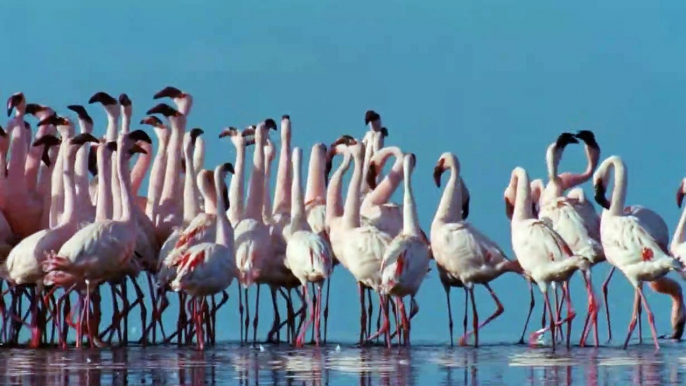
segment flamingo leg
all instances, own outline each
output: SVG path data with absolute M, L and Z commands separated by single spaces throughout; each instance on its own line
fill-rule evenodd
M 655 347 L 656 351 L 660 349 L 655 325 L 654 316 L 648 304 L 647 300 L 644 295 L 643 291 L 642 284 L 637 287 L 637 290 L 642 304 L 645 309 L 646 313 L 648 317 L 649 325 L 654 342 Z
M 556 335 L 555 326 L 556 328 L 555 317 L 554 313 L 547 291 L 545 294 L 545 299 L 549 313 L 550 321 L 550 328 L 552 339 L 552 343 L 553 351 L 555 351 L 556 347 L 556 341 L 555 337 Z
M 403 341 L 405 345 L 410 345 L 410 321 L 407 316 L 405 308 L 403 299 L 399 297 L 398 302 L 398 310 L 397 310 L 400 315 L 401 322 L 401 326 L 403 333 Z
M 642 334 L 642 305 L 639 301 L 638 310 L 638 330 L 639 340 L 639 344 L 641 344 L 643 343 Z
M 520 344 L 524 344 L 525 343 L 524 339 L 533 310 L 535 306 L 535 301 L 534 294 L 533 285 L 531 281 L 528 281 L 529 288 L 530 292 L 530 304 L 529 311 L 527 316 L 522 334 L 518 343 Z
M 610 319 L 610 315 L 608 303 L 608 291 L 609 283 L 616 268 L 613 266 L 610 271 L 607 278 L 603 283 L 602 288 L 603 295 L 607 321 L 608 325 L 608 341 L 609 343 L 612 339 L 611 324 Z
M 257 284 L 256 299 L 255 318 L 254 316 L 253 323 L 253 345 L 255 345 L 257 340 L 256 338 L 257 336 L 257 329 L 259 317 L 259 308 L 260 294 L 261 284 Z
M 389 333 L 390 327 L 390 323 L 388 317 L 388 309 L 389 303 L 384 295 L 379 294 L 380 302 L 380 309 L 383 315 L 383 322 L 381 328 L 375 333 L 367 339 L 368 343 L 375 339 L 384 334 L 390 335 Z M 390 336 L 387 336 L 387 342 L 386 340 L 387 347 L 390 347 L 391 342 L 390 340 Z
M 270 286 L 270 291 L 271 295 L 274 318 L 273 322 L 272 327 L 269 332 L 267 338 L 267 342 L 274 343 L 279 343 L 279 333 L 281 324 L 279 311 L 277 301 L 276 299 L 277 295 L 277 287 L 273 286 Z M 276 334 L 276 340 L 274 337 Z
M 373 308 L 372 293 L 370 288 L 366 288 L 367 298 L 368 303 L 367 316 L 368 314 L 367 321 L 367 336 L 371 335 L 372 324 L 373 316 Z M 379 323 L 377 318 L 377 320 L 377 327 Z
M 246 344 L 248 342 L 250 318 L 249 296 L 249 293 L 248 288 L 244 288 L 244 296 L 246 300 L 245 303 L 245 308 L 246 314 L 244 323 L 245 331 L 245 340 Z
M 367 315 L 365 305 L 365 290 L 362 283 L 358 281 L 358 291 L 360 302 L 360 307 L 361 316 L 360 321 L 361 327 L 359 340 L 361 345 L 363 343 L 367 335 L 366 336 Z
M 329 307 L 330 285 L 331 281 L 330 278 L 325 281 L 327 281 L 326 296 L 325 305 L 323 313 L 324 319 L 324 332 L 323 343 L 325 344 L 327 343 L 328 331 L 328 323 Z
M 636 289 L 635 294 L 634 304 L 633 311 L 628 329 L 628 330 L 624 345 L 624 349 L 627 349 L 629 341 L 635 329 L 638 317 L 638 309 L 640 302 L 640 298 L 638 293 L 638 289 Z
M 475 341 L 476 339 L 476 332 L 481 329 L 499 316 L 504 312 L 504 308 L 502 304 L 497 296 L 490 286 L 487 283 L 483 285 L 486 287 L 493 299 L 496 304 L 496 309 L 492 315 L 491 315 L 485 320 L 477 326 L 474 330 L 470 331 L 466 334 L 465 339 L 471 334 L 475 334 Z M 471 300 L 474 301 L 474 299 Z
M 462 289 L 464 289 L 465 297 L 464 307 L 463 330 L 463 339 L 466 334 L 468 330 L 467 326 L 468 322 L 468 312 L 469 296 L 468 291 L 466 286 Z
M 306 317 L 306 321 L 302 325 L 296 339 L 295 346 L 298 347 L 303 347 L 306 332 L 309 325 L 310 319 L 309 317 Z M 305 301 L 305 303 L 309 313 L 314 313 L 311 311 L 312 303 L 309 296 L 308 291 L 307 284 L 303 282 L 302 289 Z
M 446 300 L 447 300 L 449 323 L 448 322 L 451 347 L 454 346 L 453 324 L 453 323 L 450 298 L 450 286 L 444 284 L 443 286 L 446 294 Z
M 590 269 L 583 273 L 583 277 L 588 295 L 588 309 L 587 316 L 585 321 L 580 344 L 581 347 L 585 346 L 587 337 L 590 332 L 589 327 L 592 325 L 594 329 L 594 339 L 595 347 L 599 346 L 598 329 L 597 320 L 598 306 L 592 286 L 591 273 Z
M 244 308 L 243 303 L 243 294 L 241 290 L 241 286 L 240 281 L 237 281 L 237 287 L 239 298 L 239 314 L 240 336 L 240 340 L 242 345 L 243 343 L 244 330 L 243 323 Z

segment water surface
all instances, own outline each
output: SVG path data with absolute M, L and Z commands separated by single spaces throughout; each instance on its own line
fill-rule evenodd
M 308 347 L 296 350 L 286 346 L 259 345 L 255 348 L 230 344 L 222 344 L 202 352 L 193 349 L 168 346 L 97 349 L 42 350 L 0 349 L 0 384 L 9 385 L 226 385 L 430 385 L 643 385 L 674 385 L 686 383 L 686 355 L 682 355 L 683 345 L 666 342 L 657 354 L 651 345 L 633 345 L 626 351 L 616 347 L 562 349 L 555 353 L 548 348 L 532 348 L 516 345 L 491 345 L 478 348 L 418 345 L 408 348 L 359 347 L 331 344 L 321 348 Z

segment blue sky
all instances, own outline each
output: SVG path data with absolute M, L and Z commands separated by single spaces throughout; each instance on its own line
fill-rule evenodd
M 663 215 L 672 230 L 680 214 L 674 203 L 674 192 L 686 170 L 686 23 L 686 2 L 606 1 L 602 2 L 498 1 L 312 1 L 264 2 L 175 1 L 57 2 L 41 1 L 5 3 L 0 20 L 0 32 L 4 38 L 0 96 L 22 90 L 30 102 L 46 104 L 67 115 L 66 105 L 86 102 L 95 91 L 127 92 L 133 101 L 136 122 L 153 103 L 152 94 L 169 84 L 194 94 L 195 103 L 188 125 L 203 127 L 209 140 L 206 167 L 234 159 L 231 144 L 214 140 L 222 126 L 242 127 L 263 118 L 291 114 L 295 144 L 308 150 L 314 142 L 330 142 L 343 133 L 362 136 L 364 110 L 378 110 L 391 134 L 387 142 L 418 155 L 415 183 L 422 226 L 428 231 L 440 194 L 431 181 L 432 166 L 444 150 L 457 153 L 472 194 L 471 221 L 510 251 L 509 225 L 504 215 L 502 195 L 513 167 L 524 166 L 532 178 L 544 177 L 544 149 L 562 130 L 595 130 L 604 158 L 615 153 L 624 157 L 630 172 L 628 203 L 645 205 Z M 528 292 L 524 280 L 507 275 L 494 283 L 507 312 L 482 333 L 482 340 L 511 341 L 518 339 Z M 444 294 L 434 270 L 425 282 L 418 299 L 422 309 L 413 326 L 416 340 L 446 341 Z M 354 340 L 357 312 L 342 312 L 356 304 L 353 279 L 341 270 L 334 273 L 331 332 L 336 339 Z M 623 335 L 630 311 L 630 288 L 622 276 L 613 278 L 611 297 L 615 335 Z M 668 328 L 669 301 L 650 295 L 660 331 Z M 585 164 L 581 145 L 569 148 L 561 168 L 581 170 Z M 578 280 L 574 294 L 579 314 L 576 331 L 585 315 L 585 299 Z M 105 122 L 101 107 L 90 106 L 98 134 L 104 132 Z M 482 319 L 494 308 L 485 291 L 478 290 Z M 233 309 L 224 311 L 228 325 L 219 335 L 235 338 Z M 461 322 L 463 295 L 460 291 L 453 297 L 454 317 Z M 596 284 L 605 275 L 606 267 L 597 267 Z M 269 317 L 262 317 L 264 331 L 270 323 Z M 264 297 L 264 316 L 271 311 Z

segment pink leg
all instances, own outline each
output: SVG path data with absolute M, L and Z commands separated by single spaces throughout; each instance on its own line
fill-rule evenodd
M 638 315 L 638 310 L 640 299 L 638 292 L 638 288 L 635 292 L 635 296 L 633 312 L 631 318 L 629 326 L 627 335 L 625 340 L 624 349 L 627 349 L 631 336 L 636 326 Z
M 305 336 L 311 320 L 310 316 L 306 316 L 305 322 L 303 324 L 300 329 L 298 336 L 296 340 L 296 347 L 302 347 L 304 344 Z M 302 285 L 304 299 L 307 306 L 307 310 L 306 314 L 313 314 L 312 307 L 312 302 L 309 295 L 307 284 Z
M 488 290 L 496 304 L 496 309 L 493 314 L 481 323 L 480 323 L 476 329 L 479 330 L 483 328 L 488 324 L 499 316 L 504 312 L 504 308 L 496 294 L 488 284 L 483 284 Z M 476 330 L 471 330 L 466 335 L 467 337 L 472 334 L 474 334 Z
M 389 303 L 387 299 L 384 295 L 379 294 L 380 302 L 380 308 L 382 313 L 383 321 L 381 327 L 378 331 L 368 338 L 368 342 L 370 342 L 378 337 L 385 334 L 387 338 L 386 343 L 389 348 L 391 344 L 390 335 L 390 324 L 388 316 L 388 311 Z
M 637 288 L 638 293 L 642 304 L 645 309 L 648 319 L 651 332 L 653 338 L 656 351 L 660 349 L 659 343 L 658 342 L 656 329 L 654 320 L 654 316 L 643 293 L 642 284 L 640 284 Z
M 315 323 L 315 327 L 317 331 L 315 341 L 316 346 L 319 346 L 320 342 L 321 330 L 320 319 L 322 299 L 322 288 L 321 284 L 316 284 L 317 291 L 316 298 L 316 309 L 314 321 Z

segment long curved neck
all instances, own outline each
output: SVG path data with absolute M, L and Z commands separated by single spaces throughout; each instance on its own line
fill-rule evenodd
M 234 234 L 233 229 L 226 215 L 227 208 L 226 208 L 223 197 L 223 191 L 226 186 L 221 172 L 217 170 L 215 172 L 215 191 L 217 198 L 217 222 L 216 243 L 225 246 L 231 250 L 234 250 Z
M 353 155 L 354 163 L 354 168 L 347 195 L 345 205 L 343 217 L 345 225 L 350 228 L 355 228 L 360 226 L 360 204 L 361 206 L 360 197 L 360 187 L 362 180 L 364 158 L 361 156 Z
M 159 147 L 153 162 L 148 187 L 146 210 L 146 214 L 156 225 L 157 208 L 159 204 L 159 200 L 163 185 L 165 172 L 167 161 L 167 150 L 169 137 L 163 134 L 158 136 Z
M 89 143 L 78 149 L 76 156 L 75 175 L 76 197 L 79 202 L 85 202 L 86 200 L 90 200 L 89 193 L 89 180 L 88 171 L 89 153 L 92 145 Z
M 204 210 L 206 214 L 217 214 L 217 197 L 215 194 L 215 186 L 207 183 L 200 184 L 200 177 L 198 177 L 199 189 L 204 201 Z M 226 215 L 226 213 L 223 214 Z
M 24 165 L 25 165 L 28 150 L 26 145 L 28 133 L 24 126 L 24 121 L 23 116 L 18 116 L 13 118 L 8 125 L 8 132 L 11 132 L 10 145 L 10 156 L 8 166 L 8 179 L 10 182 L 10 189 L 15 190 L 20 190 L 25 189 L 26 185 Z
M 69 149 L 64 163 L 63 173 L 65 194 L 64 209 L 64 214 L 60 225 L 71 224 L 75 224 L 78 217 L 76 207 L 76 196 L 75 177 L 74 164 L 76 160 L 76 156 L 78 149 Z
M 396 147 L 387 147 L 382 149 L 376 154 L 374 156 L 374 162 L 379 156 L 378 170 L 381 171 L 389 157 L 393 156 L 395 157 L 395 161 L 389 173 L 383 179 L 379 185 L 370 193 L 365 197 L 365 201 L 375 205 L 380 205 L 388 202 L 403 180 L 403 154 L 400 148 Z
M 312 152 L 309 162 L 308 170 L 307 183 L 304 200 L 308 203 L 319 199 L 323 202 L 326 197 L 326 187 L 325 164 L 325 155 L 323 151 L 315 148 Z
M 64 175 L 63 177 L 64 164 L 69 145 L 69 141 L 73 136 L 73 131 L 64 130 L 60 132 L 62 139 L 52 175 L 52 199 L 50 209 L 50 227 L 52 228 L 56 226 L 60 223 L 60 217 L 63 213 L 64 209 Z
M 108 219 L 113 219 L 112 196 L 111 187 L 111 155 L 105 144 L 99 144 L 97 151 L 98 177 L 98 183 L 96 211 L 96 221 L 100 221 Z
M 253 169 L 250 177 L 247 203 L 247 207 L 245 209 L 245 217 L 257 220 L 262 220 L 263 201 L 264 176 L 265 171 L 264 168 L 264 157 L 265 137 L 264 129 L 258 127 L 256 131 L 256 135 L 255 150 L 253 158 Z
M 127 134 L 130 132 L 131 114 L 125 111 L 121 114 L 122 119 L 121 122 L 121 133 L 123 134 Z
M 118 151 L 116 152 L 118 165 L 117 169 L 120 185 L 121 199 L 121 217 L 117 220 L 128 223 L 133 224 L 133 231 L 135 234 L 135 222 L 132 215 L 133 199 L 131 192 L 131 183 L 127 152 L 125 150 L 122 141 L 119 141 L 118 146 Z
M 292 176 L 291 169 L 291 152 L 290 133 L 283 133 L 277 175 L 274 197 L 273 214 L 282 213 L 289 213 L 292 200 L 291 195 Z
M 111 173 L 110 177 L 111 181 L 111 185 L 110 185 L 112 197 L 113 218 L 116 219 L 120 218 L 122 211 L 120 201 L 121 193 L 118 178 L 119 173 L 117 169 L 119 165 L 118 160 L 118 153 L 113 152 L 111 156 Z M 108 123 L 106 136 L 108 141 L 116 141 L 117 139 L 118 123 L 120 115 L 118 107 L 115 105 L 106 109 Z
M 132 188 L 132 195 L 137 196 L 143 181 L 152 161 L 152 145 L 145 142 L 141 142 L 140 146 L 145 150 L 145 153 L 139 153 L 138 157 L 131 172 Z
M 184 182 L 183 203 L 183 209 L 184 223 L 189 223 L 197 216 L 200 211 L 199 198 L 198 189 L 196 185 L 197 181 L 197 176 L 195 170 L 193 156 L 193 149 L 191 145 L 188 145 L 184 150 L 184 156 L 186 164 L 186 174 Z
M 193 163 L 195 170 L 196 175 L 198 175 L 202 169 L 204 164 L 205 154 L 205 143 L 203 137 L 197 137 L 196 140 L 193 151 Z
M 419 222 L 417 210 L 415 202 L 411 179 L 412 173 L 409 167 L 405 167 L 404 170 L 404 188 L 403 211 L 403 233 L 406 235 L 410 235 L 420 237 L 422 233 L 419 226 Z
M 524 169 L 518 168 L 513 172 L 513 179 L 515 184 L 516 194 L 514 206 L 514 210 L 512 219 L 520 220 L 531 219 L 533 216 L 531 206 L 531 199 L 529 178 Z
M 370 162 L 374 154 L 374 149 L 372 143 L 374 139 L 374 134 L 372 131 L 369 139 L 368 144 L 365 148 L 364 157 L 362 165 L 362 173 L 361 175 L 362 181 L 366 180 L 369 168 Z M 364 193 L 368 192 L 369 188 L 368 184 L 360 184 L 360 192 Z
M 304 200 L 302 188 L 302 184 L 301 169 L 302 165 L 300 153 L 293 158 L 293 161 L 291 195 L 291 231 L 294 232 L 307 229 L 306 225 L 307 223 L 304 204 Z
M 25 165 L 25 175 L 28 191 L 37 191 L 37 184 L 38 174 L 41 162 L 40 158 L 41 158 L 43 151 L 43 147 L 39 146 L 33 146 L 29 148 Z M 50 125 L 43 125 L 38 127 L 35 138 L 41 138 L 50 132 Z M 31 138 L 27 134 L 27 138 Z
M 44 209 L 41 218 L 41 229 L 48 229 L 50 226 L 50 211 L 49 209 L 51 204 L 53 191 L 52 190 L 52 176 L 54 172 L 55 162 L 60 147 L 54 146 L 49 149 L 48 154 L 51 161 L 50 166 L 42 164 L 40 170 L 39 187 L 43 197 L 43 207 Z M 0 167 L 0 171 L 3 171 L 2 167 Z M 4 158 L 0 157 L 0 161 Z
M 351 159 L 349 154 L 346 154 L 342 163 L 334 173 L 329 183 L 327 191 L 326 202 L 326 222 L 330 224 L 331 221 L 336 218 L 340 218 L 343 214 L 342 201 L 342 180 L 345 173 L 349 168 Z
M 228 213 L 230 220 L 236 222 L 241 219 L 244 213 L 245 205 L 244 196 L 245 186 L 245 152 L 246 148 L 245 141 L 241 141 L 236 147 L 235 174 L 231 179 L 229 187 L 230 208 L 228 209 Z M 221 198 L 217 197 L 217 201 Z
M 169 140 L 169 144 L 167 150 L 167 164 L 165 170 L 164 183 L 161 195 L 160 201 L 179 199 L 180 185 L 181 160 L 182 152 L 182 142 L 185 129 L 185 117 L 180 117 L 172 117 L 169 119 L 171 128 L 171 132 Z
M 436 213 L 433 221 L 441 221 L 445 223 L 456 223 L 462 221 L 462 190 L 459 175 L 460 171 L 458 166 L 451 162 L 449 166 L 450 170 L 450 176 L 447 182 L 444 190 Z
M 622 161 L 616 158 L 612 160 L 612 161 L 604 171 L 603 175 L 604 179 L 609 178 L 610 164 L 614 172 L 614 184 L 609 212 L 615 216 L 619 216 L 623 215 L 625 206 L 627 185 L 628 185 L 628 179 L 626 167 Z
M 271 180 L 271 173 L 273 157 L 272 158 L 265 156 L 264 180 L 263 193 L 263 200 L 262 215 L 264 219 L 270 219 L 273 215 L 271 195 L 271 188 L 270 184 Z

